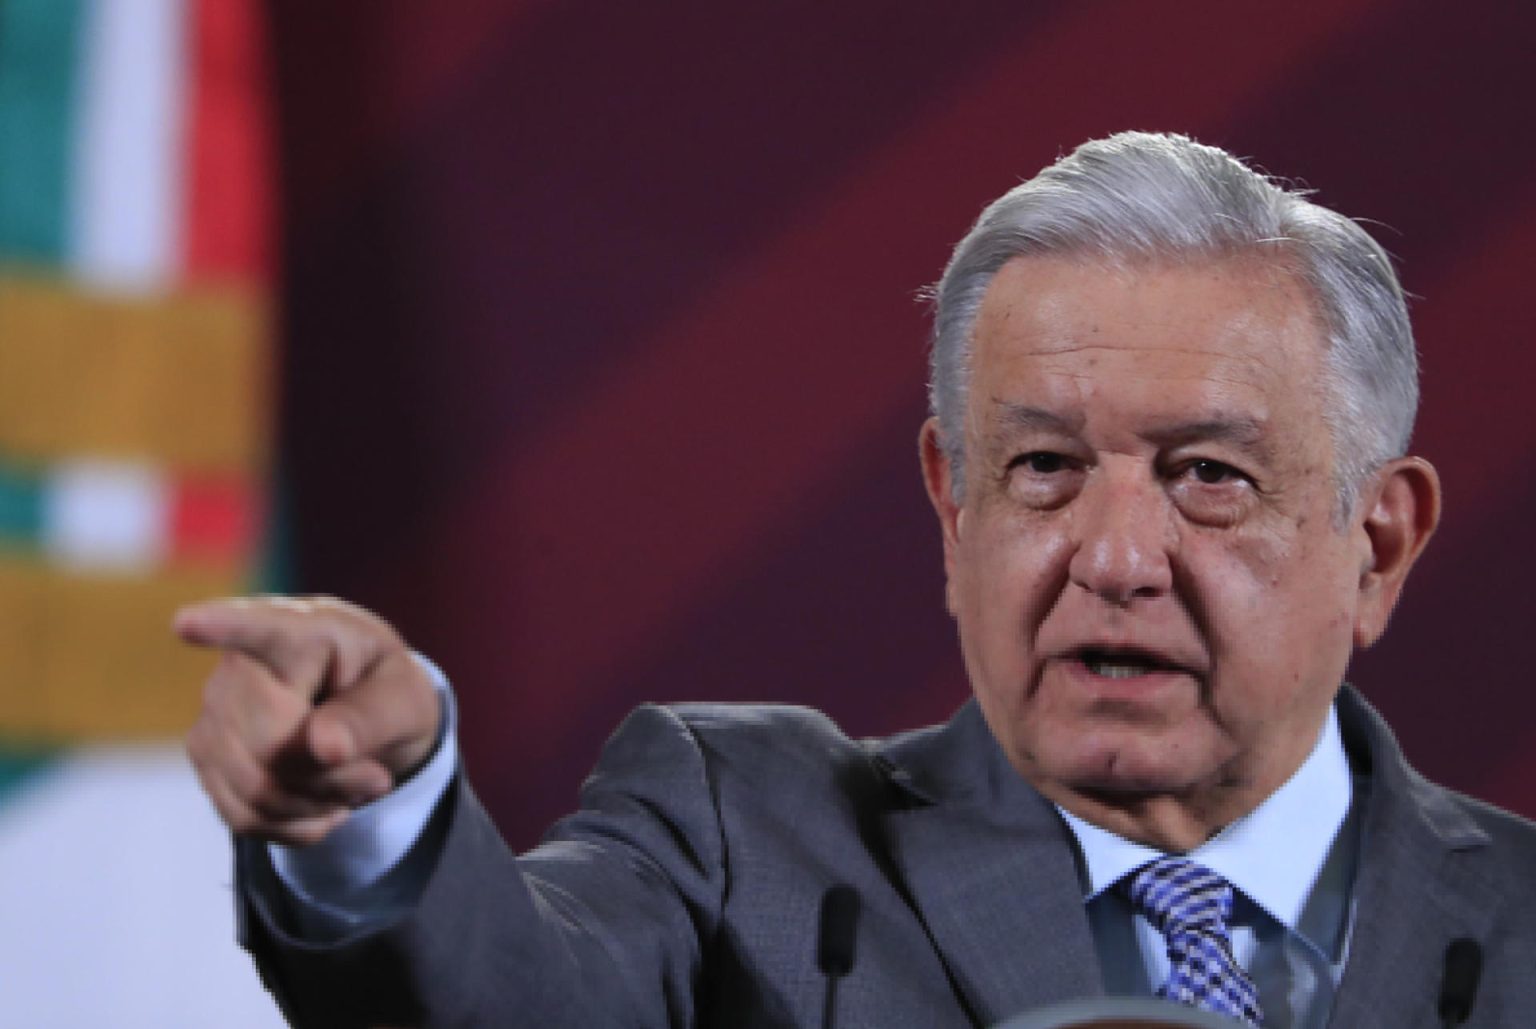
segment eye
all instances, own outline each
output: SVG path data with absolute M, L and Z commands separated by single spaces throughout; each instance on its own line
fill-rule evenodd
M 1251 478 L 1245 473 L 1233 466 L 1213 459 L 1196 459 L 1180 466 L 1175 477 L 1194 481 L 1202 485 L 1214 486 L 1251 483 Z
M 1230 466 L 1214 460 L 1202 459 L 1193 462 L 1188 469 L 1199 482 L 1209 485 L 1215 485 L 1232 480 L 1244 478 L 1237 470 Z
M 1031 472 L 1038 474 L 1051 474 L 1063 470 L 1066 466 L 1066 458 L 1060 453 L 1037 451 L 1024 454 L 1014 459 L 1010 465 L 1014 467 L 1025 467 Z
M 1084 465 L 1081 459 L 1056 451 L 1038 450 L 1021 453 L 1009 460 L 1003 479 L 1007 494 L 1026 508 L 1042 511 L 1055 509 L 1070 500 L 1080 488 L 1084 477 Z
M 1194 523 L 1211 526 L 1231 526 L 1237 524 L 1250 512 L 1259 492 L 1256 482 L 1248 473 L 1222 461 L 1205 458 L 1194 458 L 1175 465 L 1170 474 L 1170 493 L 1180 510 Z

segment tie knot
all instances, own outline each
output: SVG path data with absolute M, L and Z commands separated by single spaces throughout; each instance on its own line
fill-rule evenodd
M 1233 905 L 1233 887 L 1224 878 L 1207 867 L 1183 857 L 1169 855 L 1151 862 L 1137 870 L 1127 881 L 1126 890 L 1131 901 L 1165 936 L 1187 931 L 1217 932 L 1224 936 Z

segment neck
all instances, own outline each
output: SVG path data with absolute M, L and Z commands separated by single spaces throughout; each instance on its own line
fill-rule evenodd
M 1128 840 L 1168 853 L 1183 854 L 1195 849 L 1220 832 L 1222 828 L 1252 811 L 1258 805 L 1249 798 L 1234 795 L 1191 797 L 1163 794 L 1133 795 L 1071 792 L 1062 796 L 1049 798 L 1074 815 Z

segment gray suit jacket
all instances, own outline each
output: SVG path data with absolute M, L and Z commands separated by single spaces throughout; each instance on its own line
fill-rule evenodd
M 582 793 L 581 810 L 557 824 L 539 847 L 520 858 L 509 852 L 466 784 L 447 797 L 416 860 L 429 862 L 427 885 L 406 912 L 378 929 L 327 947 L 304 944 L 252 880 L 270 875 L 259 847 L 240 847 L 242 938 L 292 1022 L 304 1026 L 819 1026 L 825 987 L 815 961 L 819 903 L 829 885 L 850 882 L 863 898 L 856 966 L 839 990 L 839 1025 L 926 1028 L 988 1025 L 1015 1013 L 1104 989 L 1082 901 L 1075 846 L 1055 810 L 1011 769 L 972 702 L 949 723 L 875 742 L 852 742 L 818 712 L 784 707 L 681 706 L 640 708 L 614 735 Z M 1483 943 L 1487 962 L 1470 1026 L 1526 1027 L 1536 1023 L 1536 825 L 1429 784 L 1409 768 L 1381 719 L 1347 686 L 1339 699 L 1341 723 L 1354 766 L 1367 774 L 1354 936 L 1331 1024 L 1349 1029 L 1432 1027 L 1447 941 L 1467 935 Z

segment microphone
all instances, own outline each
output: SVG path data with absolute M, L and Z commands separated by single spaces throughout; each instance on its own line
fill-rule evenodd
M 839 884 L 828 889 L 821 901 L 817 956 L 818 966 L 826 978 L 826 990 L 822 1025 L 824 1029 L 833 1029 L 835 1022 L 836 993 L 839 980 L 851 971 L 855 960 L 855 946 L 860 905 L 859 894 L 851 885 Z
M 1462 1025 L 1470 1016 L 1480 977 L 1482 962 L 1482 947 L 1472 938 L 1462 937 L 1451 942 L 1445 952 L 1444 969 L 1437 1010 L 1443 1026 L 1447 1029 Z

